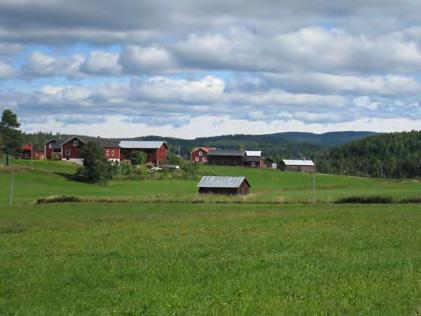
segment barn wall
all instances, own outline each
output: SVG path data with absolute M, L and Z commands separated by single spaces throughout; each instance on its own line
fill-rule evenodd
M 208 161 L 208 154 L 205 150 L 201 149 L 197 149 L 191 153 L 191 158 L 192 162 L 203 163 L 207 163 Z M 200 157 L 200 153 L 201 151 L 202 155 Z
M 107 160 L 120 160 L 120 148 L 116 147 L 104 147 L 104 154 Z
M 62 145 L 62 155 L 63 155 L 62 159 L 67 159 L 65 160 L 72 159 L 82 159 L 81 150 L 85 144 L 81 141 L 77 139 L 72 139 Z M 73 145 L 73 141 L 77 141 L 79 145 L 75 146 Z M 67 151 L 71 151 L 68 155 Z
M 286 166 L 285 169 L 285 171 L 291 171 L 302 172 L 306 172 L 311 173 L 315 171 L 315 167 L 313 166 Z
M 241 166 L 243 162 L 243 157 L 237 156 L 218 156 L 208 155 L 208 158 L 209 164 L 216 165 L 220 165 L 237 166 Z

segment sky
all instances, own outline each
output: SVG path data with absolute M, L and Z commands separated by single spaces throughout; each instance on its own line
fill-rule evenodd
M 16 112 L 26 132 L 46 131 L 108 137 L 127 137 L 153 135 L 189 138 L 227 134 L 259 134 L 289 131 L 323 132 L 353 130 L 386 132 L 421 129 L 421 0 L 311 0 L 258 0 L 179 0 L 89 0 L 0 0 L 0 109 L 9 108 Z

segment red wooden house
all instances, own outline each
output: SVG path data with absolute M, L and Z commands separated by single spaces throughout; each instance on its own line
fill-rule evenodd
M 144 152 L 147 156 L 147 162 L 155 164 L 159 164 L 166 160 L 168 152 L 168 146 L 166 142 L 162 141 L 130 141 L 123 140 L 119 144 L 121 151 L 121 159 L 130 159 L 134 152 Z
M 208 153 L 216 149 L 217 148 L 205 147 L 196 147 L 198 148 L 194 148 L 191 153 L 191 160 L 192 162 L 203 163 L 208 163 Z
M 44 150 L 46 159 L 50 159 L 67 160 L 75 162 L 81 164 L 82 162 L 81 149 L 90 141 L 94 141 L 99 143 L 104 149 L 104 154 L 106 158 L 110 161 L 120 161 L 120 149 L 116 141 L 109 139 L 105 139 L 90 137 L 83 137 L 75 136 L 70 138 L 60 139 L 55 139 L 51 140 L 44 144 Z
M 69 160 L 80 164 L 83 162 L 81 152 L 82 148 L 90 141 L 97 142 L 104 150 L 104 154 L 107 160 L 117 162 L 126 159 L 130 159 L 133 153 L 137 151 L 145 152 L 147 155 L 147 162 L 158 164 L 167 159 L 168 147 L 167 142 L 153 141 L 125 141 L 117 142 L 119 140 L 90 137 L 85 137 L 75 136 L 73 137 L 53 139 L 44 144 L 44 152 L 46 159 Z

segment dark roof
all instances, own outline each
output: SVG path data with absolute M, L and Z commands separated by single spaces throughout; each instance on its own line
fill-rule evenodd
M 217 149 L 208 153 L 208 156 L 231 156 L 242 157 L 245 155 L 245 151 L 239 150 L 221 150 Z
M 87 143 L 91 141 L 99 143 L 102 147 L 114 147 L 118 148 L 118 146 L 119 140 L 113 139 L 109 139 L 96 137 L 80 136 L 74 136 L 72 137 L 68 137 L 53 139 L 45 143 L 45 144 L 52 143 L 54 149 L 60 149 L 62 145 L 76 138 L 84 143 Z
M 251 187 L 250 183 L 248 181 L 245 177 L 241 177 L 221 176 L 203 176 L 199 182 L 197 186 L 203 188 L 237 188 L 241 186 L 241 185 L 244 181 Z

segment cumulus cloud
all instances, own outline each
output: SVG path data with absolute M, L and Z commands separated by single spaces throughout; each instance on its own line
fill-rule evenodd
M 407 0 L 404 5 L 394 0 L 372 1 L 321 0 L 271 1 L 202 1 L 188 0 L 180 2 L 165 0 L 147 1 L 123 0 L 118 3 L 110 0 L 74 1 L 45 0 L 34 5 L 31 0 L 5 0 L 0 2 L 0 78 L 5 85 L 0 90 L 1 103 L 19 110 L 20 117 L 49 117 L 48 124 L 63 129 L 68 122 L 74 122 L 85 117 L 101 117 L 98 127 L 112 117 L 137 126 L 165 125 L 167 129 L 188 126 L 191 119 L 198 123 L 204 117 L 220 118 L 224 121 L 246 126 L 245 121 L 262 132 L 272 129 L 285 129 L 288 121 L 301 128 L 306 124 L 318 129 L 351 126 L 348 122 L 360 122 L 363 127 L 368 116 L 383 120 L 416 120 L 420 119 L 421 24 L 417 13 L 421 10 L 421 1 Z M 215 118 L 212 133 L 219 133 Z M 60 125 L 50 123 L 53 116 Z
M 118 54 L 95 50 L 91 52 L 89 58 L 87 58 L 81 66 L 81 71 L 94 74 L 101 75 L 117 75 L 121 73 L 121 67 L 118 62 L 119 56 Z
M 165 48 L 153 46 L 149 47 L 143 47 L 135 45 L 127 45 L 120 55 L 119 62 L 124 69 L 126 73 L 142 74 L 149 71 L 166 70 L 170 71 L 173 66 L 174 68 L 174 62 L 171 55 Z

